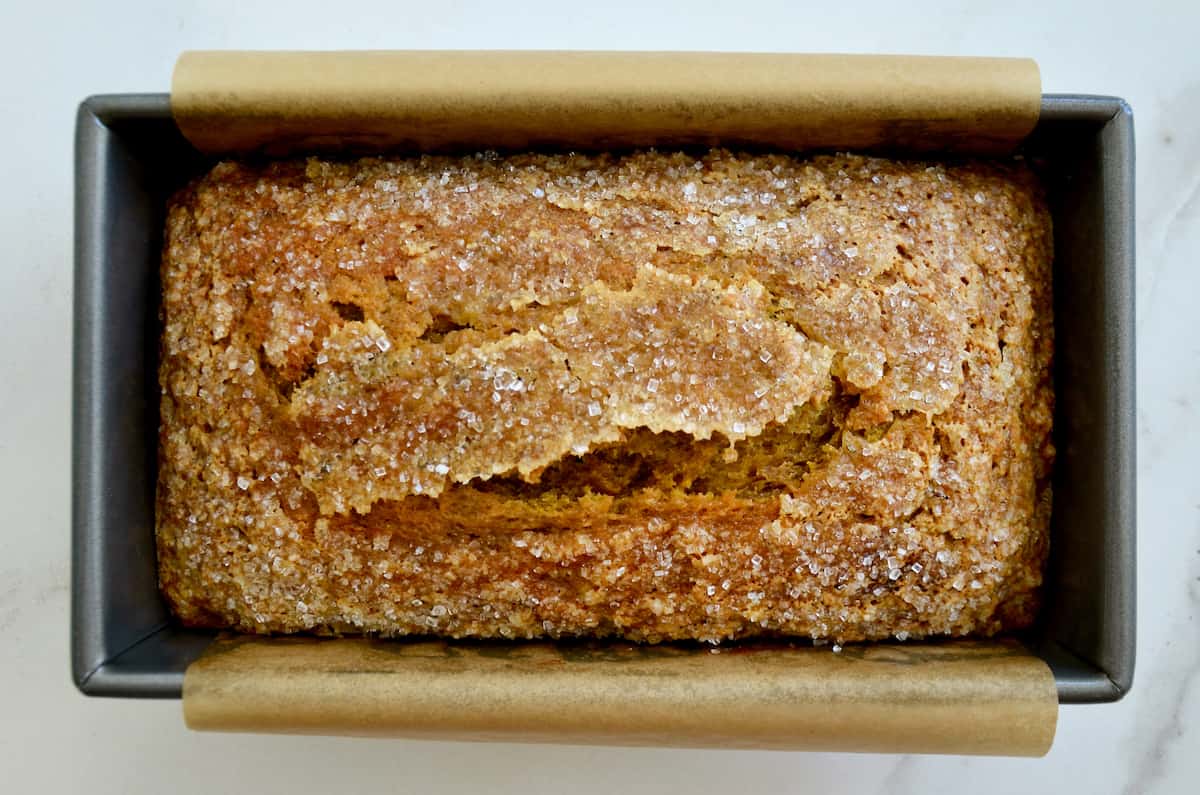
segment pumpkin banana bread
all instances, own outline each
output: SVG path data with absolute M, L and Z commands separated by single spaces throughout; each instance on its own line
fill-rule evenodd
M 170 204 L 162 272 L 164 321 L 157 538 L 162 590 L 183 624 L 259 633 L 316 632 L 520 638 L 580 636 L 712 641 L 765 634 L 845 641 L 995 633 L 1027 626 L 1034 616 L 1047 548 L 1052 401 L 1051 229 L 1035 177 L 1020 162 L 923 163 L 845 155 L 805 158 L 715 150 L 701 153 L 541 154 L 221 164 L 178 194 Z

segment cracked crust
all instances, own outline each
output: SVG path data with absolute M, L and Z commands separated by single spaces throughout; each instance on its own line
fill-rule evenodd
M 1020 165 L 910 163 L 850 156 L 741 155 L 715 150 L 706 154 L 536 155 L 219 165 L 172 200 L 165 249 L 158 535 L 161 587 L 183 623 L 260 632 L 330 631 L 489 637 L 619 636 L 636 640 L 723 639 L 770 633 L 843 641 L 993 633 L 1029 625 L 1046 552 L 1051 450 L 1050 224 L 1034 178 Z

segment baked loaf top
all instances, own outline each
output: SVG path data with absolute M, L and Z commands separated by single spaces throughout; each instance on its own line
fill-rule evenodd
M 319 631 L 497 637 L 620 636 L 636 640 L 721 639 L 768 633 L 838 640 L 995 633 L 1031 622 L 1047 546 L 1051 413 L 1050 224 L 1035 179 L 1021 164 L 932 164 L 843 156 L 743 155 L 717 150 L 702 154 L 542 155 L 221 164 L 173 198 L 166 228 L 158 534 L 161 585 L 184 623 L 263 632 Z

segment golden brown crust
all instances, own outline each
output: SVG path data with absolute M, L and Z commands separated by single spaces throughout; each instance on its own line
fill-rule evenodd
M 615 635 L 637 640 L 722 639 L 769 633 L 847 640 L 993 633 L 1031 623 L 1046 550 L 1051 412 L 1050 223 L 1033 176 L 1020 166 L 978 163 L 951 166 L 843 156 L 738 155 L 716 150 L 700 156 L 639 152 L 624 156 L 537 155 L 220 165 L 172 200 L 165 251 L 158 543 L 163 591 L 184 623 L 254 632 L 331 631 L 497 637 Z

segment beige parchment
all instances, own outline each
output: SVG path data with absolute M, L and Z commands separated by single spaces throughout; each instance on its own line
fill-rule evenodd
M 829 647 L 773 645 L 704 649 L 620 644 L 560 645 L 381 641 L 365 639 L 263 638 L 232 637 L 219 640 L 186 673 L 183 703 L 188 726 L 203 730 L 636 745 L 1041 756 L 1050 748 L 1058 716 L 1054 679 L 1046 665 L 1014 641 L 852 645 L 835 654 Z
M 201 150 L 209 153 L 327 151 L 436 151 L 485 148 L 504 149 L 550 146 L 588 148 L 691 144 L 757 145 L 793 149 L 895 149 L 919 152 L 1000 152 L 1010 149 L 1033 129 L 1040 107 L 1040 78 L 1036 63 L 1029 59 L 913 56 L 631 52 L 386 51 L 334 52 L 192 51 L 181 54 L 174 72 L 171 97 L 173 113 L 184 135 Z

